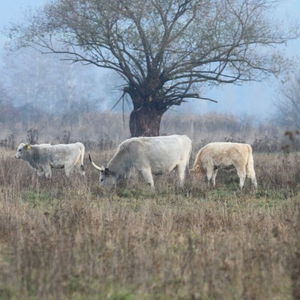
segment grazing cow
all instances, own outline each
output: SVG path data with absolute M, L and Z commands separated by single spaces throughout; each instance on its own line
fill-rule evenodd
M 215 181 L 219 167 L 232 165 L 236 168 L 240 181 L 240 187 L 242 190 L 246 176 L 250 178 L 255 188 L 257 188 L 257 184 L 255 172 L 254 168 L 254 164 L 251 145 L 247 144 L 240 143 L 218 142 L 210 143 L 200 149 L 196 157 L 191 173 L 192 173 L 201 177 L 206 174 L 209 184 L 212 178 L 213 186 L 215 186 Z
M 141 173 L 145 181 L 154 189 L 153 175 L 158 175 L 168 173 L 176 168 L 178 173 L 180 186 L 183 186 L 185 177 L 185 173 L 190 157 L 192 146 L 191 140 L 186 135 L 172 135 L 170 136 L 148 137 L 141 137 L 131 138 L 126 140 L 120 144 L 116 152 L 108 164 L 106 168 L 97 166 L 92 160 L 90 156 L 89 157 L 92 164 L 96 169 L 100 171 L 100 185 L 110 187 L 118 183 L 118 179 L 126 178 L 131 169 L 136 169 Z
M 21 143 L 18 147 L 15 157 L 27 161 L 29 165 L 33 168 L 37 170 L 37 175 L 40 176 L 44 175 L 47 178 L 51 178 L 52 174 L 51 168 L 64 168 L 66 176 L 69 176 L 75 166 L 79 168 L 82 175 L 85 175 L 83 163 L 85 148 L 83 144 L 79 142 L 71 144 L 59 144 L 55 145 L 45 144 L 41 144 L 33 145 Z

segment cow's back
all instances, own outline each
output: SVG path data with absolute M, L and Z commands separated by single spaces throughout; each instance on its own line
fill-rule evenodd
M 191 140 L 187 136 L 175 135 L 170 136 L 150 137 L 139 138 L 135 139 L 129 144 L 129 152 L 133 154 L 132 158 L 134 161 L 135 167 L 140 168 L 146 166 L 151 168 L 154 173 L 161 173 L 170 171 L 170 169 L 174 168 L 179 162 L 184 160 L 188 160 L 191 152 Z
M 62 144 L 50 145 L 49 147 L 45 147 L 39 150 L 47 159 L 47 161 L 53 165 L 63 165 L 67 162 L 71 162 L 77 159 L 81 152 L 84 151 L 84 146 L 82 143 L 78 142 L 77 143 L 67 144 Z
M 137 169 L 150 168 L 155 173 L 163 173 L 176 166 L 177 163 L 182 160 L 188 160 L 191 152 L 191 141 L 187 136 L 181 135 L 174 135 L 170 136 L 150 137 L 139 137 L 128 139 L 120 144 L 115 154 L 108 164 L 109 168 L 117 172 L 121 170 L 126 171 L 132 167 Z
M 221 164 L 225 165 L 229 165 L 236 162 L 241 162 L 241 160 L 247 162 L 249 154 L 249 147 L 252 147 L 248 144 L 237 143 L 223 142 L 216 142 L 214 143 L 210 143 L 205 146 L 199 151 L 200 153 L 201 161 L 211 161 L 217 165 Z

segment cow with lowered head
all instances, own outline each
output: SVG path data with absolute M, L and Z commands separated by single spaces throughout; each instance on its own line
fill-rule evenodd
M 154 189 L 154 184 L 153 175 L 159 175 L 169 173 L 176 168 L 178 174 L 180 186 L 183 186 L 185 178 L 186 169 L 189 162 L 192 146 L 191 140 L 186 135 L 172 135 L 170 136 L 148 137 L 138 137 L 127 139 L 119 145 L 116 152 L 106 167 L 98 167 L 89 156 L 90 160 L 95 168 L 100 171 L 100 175 L 99 179 L 100 185 L 104 186 L 111 187 L 117 183 L 119 179 L 126 178 L 132 168 L 141 173 L 145 181 Z
M 59 144 L 55 145 L 47 144 L 39 144 L 33 145 L 21 143 L 18 147 L 15 157 L 19 159 L 22 159 L 27 162 L 30 166 L 36 170 L 38 176 L 43 176 L 43 175 L 47 178 L 51 178 L 52 174 L 51 168 L 64 168 L 66 176 L 69 176 L 72 171 L 77 168 L 83 176 L 85 174 L 84 169 L 83 163 L 85 148 L 83 144 L 79 142 L 71 144 Z

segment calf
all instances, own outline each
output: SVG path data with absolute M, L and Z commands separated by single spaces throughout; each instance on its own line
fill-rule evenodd
M 240 143 L 218 142 L 210 143 L 200 149 L 197 155 L 191 172 L 199 177 L 206 175 L 208 179 L 209 184 L 211 179 L 214 187 L 218 169 L 221 165 L 226 166 L 233 165 L 236 169 L 239 177 L 240 183 L 240 188 L 243 188 L 246 176 L 250 178 L 255 188 L 257 188 L 257 184 L 255 172 L 254 168 L 254 164 L 251 145 L 247 144 Z

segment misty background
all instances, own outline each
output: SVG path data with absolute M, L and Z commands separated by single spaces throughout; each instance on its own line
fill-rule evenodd
M 0 94 L 1 106 L 0 117 L 3 124 L 0 137 L 6 144 L 9 139 L 14 140 L 28 138 L 28 130 L 39 128 L 39 142 L 46 141 L 66 141 L 84 137 L 91 140 L 103 140 L 112 137 L 116 140 L 121 140 L 129 136 L 127 115 L 121 116 L 122 109 L 128 112 L 130 107 L 114 106 L 121 94 L 122 82 L 114 72 L 98 68 L 92 65 L 72 64 L 53 54 L 46 55 L 30 48 L 23 49 L 11 52 L 9 38 L 6 33 L 11 24 L 24 21 L 26 17 L 40 7 L 46 4 L 49 0 L 15 0 L 10 2 L 0 1 Z M 257 137 L 254 132 L 280 139 L 274 132 L 276 123 L 276 102 L 281 95 L 282 83 L 292 78 L 299 67 L 295 62 L 299 61 L 300 40 L 296 39 L 280 46 L 275 51 L 283 51 L 292 63 L 287 68 L 287 72 L 279 78 L 270 77 L 260 82 L 245 83 L 241 85 L 225 85 L 217 87 L 209 87 L 203 90 L 203 96 L 218 100 L 217 104 L 201 100 L 193 100 L 171 109 L 164 117 L 162 127 L 162 133 L 187 133 L 197 138 L 198 132 L 195 128 L 196 122 L 201 128 L 202 140 L 209 140 L 209 134 L 205 135 L 205 129 L 212 128 L 218 133 L 213 139 L 244 140 L 246 135 L 249 143 L 264 137 Z M 300 19 L 300 1 L 296 0 L 281 1 L 273 17 L 283 27 L 288 21 L 293 23 Z M 113 117 L 113 112 L 120 114 L 117 119 Z M 170 125 L 175 117 L 177 125 Z M 250 128 L 255 127 L 252 135 Z M 102 123 L 99 127 L 99 117 Z M 197 115 L 202 116 L 200 121 Z

